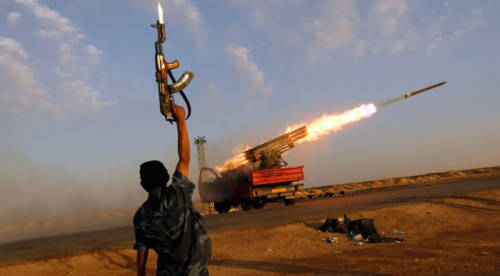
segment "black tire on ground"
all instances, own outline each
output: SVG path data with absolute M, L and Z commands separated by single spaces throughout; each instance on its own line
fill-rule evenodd
M 284 201 L 285 205 L 289 206 L 287 205 L 293 205 L 295 203 L 295 199 L 285 199 Z
M 243 211 L 247 211 L 251 210 L 253 206 L 252 207 L 252 202 L 250 201 L 246 201 L 242 203 L 241 206 Z
M 231 206 L 229 202 L 225 201 L 227 202 L 214 202 L 214 206 L 215 210 L 219 213 L 227 213 L 230 209 Z
M 262 199 L 258 198 L 257 198 L 252 201 L 252 204 L 255 209 L 259 209 L 264 207 L 265 203 Z

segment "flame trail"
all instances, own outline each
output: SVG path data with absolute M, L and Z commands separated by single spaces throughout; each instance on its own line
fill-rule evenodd
M 308 131 L 308 135 L 302 139 L 297 141 L 297 143 L 302 143 L 308 141 L 314 141 L 323 136 L 339 130 L 346 125 L 371 116 L 377 111 L 377 107 L 373 104 L 365 104 L 340 114 L 323 114 L 320 118 L 308 123 L 295 124 L 287 127 L 285 133 L 293 130 L 301 126 L 306 125 Z M 235 168 L 248 163 L 249 162 L 245 157 L 244 153 L 240 153 L 226 160 L 223 165 L 215 167 L 220 172 Z M 250 149 L 250 146 L 246 146 L 245 150 Z
M 361 120 L 361 119 L 369 117 L 374 114 L 377 110 L 376 106 L 371 103 L 369 104 L 364 104 L 360 106 L 340 114 L 325 114 L 320 118 L 308 123 L 297 124 L 292 126 L 287 127 L 285 133 L 294 129 L 302 125 L 306 125 L 309 135 L 302 139 L 296 142 L 301 143 L 308 141 L 315 141 L 323 136 L 339 130 L 344 126 L 351 123 Z
M 226 159 L 223 165 L 217 166 L 216 165 L 215 169 L 220 172 L 235 168 L 242 165 L 246 164 L 249 162 L 245 157 L 245 156 L 243 152 L 251 148 L 251 146 L 249 145 L 243 145 L 245 146 L 239 148 L 235 150 L 233 150 L 233 154 L 236 152 L 240 152 L 227 160 Z

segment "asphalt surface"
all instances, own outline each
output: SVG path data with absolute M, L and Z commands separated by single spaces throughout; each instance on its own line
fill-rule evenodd
M 266 227 L 271 227 L 282 224 L 295 223 L 319 219 L 328 216 L 337 216 L 357 210 L 375 209 L 413 202 L 426 202 L 450 196 L 460 198 L 460 196 L 471 192 L 493 190 L 500 188 L 500 177 L 456 181 L 439 184 L 388 188 L 339 197 L 301 201 L 292 206 L 285 206 L 281 204 L 276 204 L 262 209 L 245 212 L 237 212 L 218 215 L 205 216 L 205 221 L 208 232 L 223 230 Z M 132 226 L 112 229 L 83 233 L 21 241 L 0 245 L 0 265 L 5 265 L 61 256 L 66 256 L 78 253 L 104 249 L 115 249 L 127 247 L 132 248 L 134 237 Z

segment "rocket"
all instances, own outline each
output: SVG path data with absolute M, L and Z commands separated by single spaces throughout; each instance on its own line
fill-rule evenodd
M 446 84 L 446 81 L 445 81 L 438 83 L 427 87 L 413 92 L 406 93 L 404 96 L 406 98 L 408 98 L 417 94 L 422 93 L 429 90 L 440 86 Z
M 444 81 L 439 83 L 411 92 L 409 92 L 403 95 L 404 96 L 399 96 L 397 97 L 384 102 L 379 103 L 375 105 L 377 109 L 384 107 L 390 104 L 404 100 L 417 94 L 422 93 L 424 92 L 440 86 L 446 84 L 446 81 Z

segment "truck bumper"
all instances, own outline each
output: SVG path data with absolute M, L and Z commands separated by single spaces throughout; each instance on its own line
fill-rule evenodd
M 291 199 L 295 198 L 295 193 L 298 191 L 302 190 L 304 185 L 303 183 L 300 183 L 291 185 L 284 186 L 272 187 L 258 188 L 254 188 L 252 191 L 252 196 L 255 197 L 266 197 L 270 199 L 273 198 L 282 198 Z

